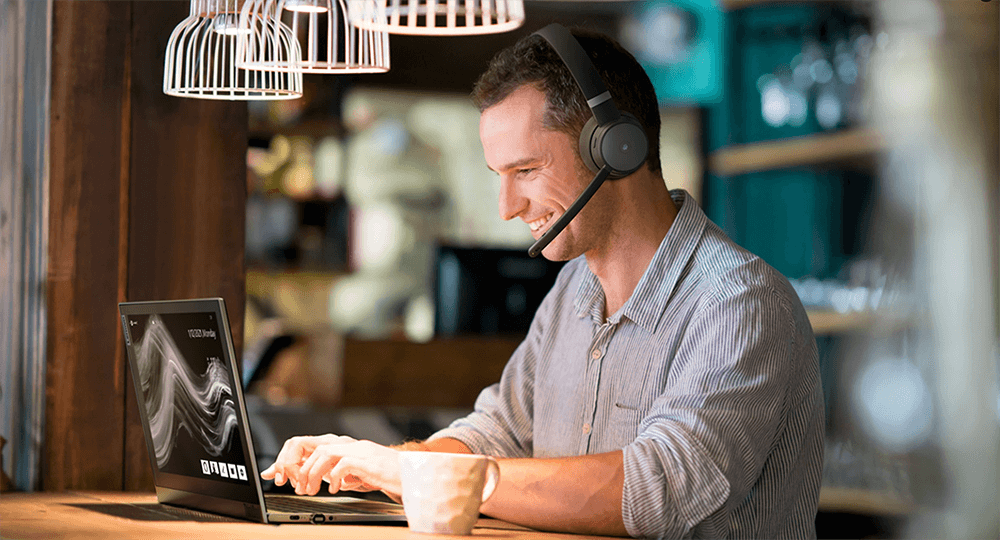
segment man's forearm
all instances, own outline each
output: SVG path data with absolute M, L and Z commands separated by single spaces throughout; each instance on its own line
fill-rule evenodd
M 498 459 L 501 470 L 500 483 L 492 497 L 483 505 L 482 512 L 493 517 L 537 529 L 590 534 L 627 536 L 621 513 L 624 476 L 622 452 L 617 451 L 604 454 L 552 459 Z M 427 442 L 410 441 L 393 448 L 404 451 L 429 451 L 463 453 L 471 453 L 470 449 L 458 439 L 442 438 Z
M 590 534 L 625 536 L 627 532 L 623 524 L 621 511 L 624 476 L 622 452 L 618 451 L 604 454 L 552 459 L 499 459 L 501 472 L 499 485 L 495 493 L 482 507 L 483 513 L 507 521 L 538 529 Z

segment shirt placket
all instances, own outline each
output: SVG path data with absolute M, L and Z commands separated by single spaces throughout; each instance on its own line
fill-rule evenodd
M 593 432 L 593 426 L 596 419 L 598 398 L 603 361 L 606 356 L 608 345 L 614 332 L 615 325 L 606 321 L 602 325 L 598 326 L 588 350 L 588 359 L 586 377 L 587 388 L 586 386 L 587 406 L 585 410 L 581 432 L 579 451 L 580 455 L 589 454 L 590 445 Z

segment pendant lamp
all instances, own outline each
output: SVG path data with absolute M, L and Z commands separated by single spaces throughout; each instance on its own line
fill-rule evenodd
M 348 73 L 381 73 L 389 70 L 389 38 L 385 32 L 350 25 L 345 0 L 246 0 L 240 12 L 238 65 L 245 68 L 325 74 Z M 270 55 L 274 43 L 283 39 L 287 28 L 300 50 L 300 56 L 295 58 Z
M 163 92 L 169 95 L 192 98 L 226 100 L 281 100 L 299 98 L 302 94 L 302 74 L 295 72 L 253 71 L 239 68 L 236 63 L 238 32 L 238 0 L 191 0 L 190 14 L 173 31 L 168 41 L 164 65 Z M 287 38 L 272 44 L 277 54 L 296 57 L 295 42 Z
M 352 23 L 358 27 L 384 31 L 395 34 L 434 35 L 438 36 L 488 34 L 510 31 L 522 25 L 525 17 L 523 0 L 349 0 L 349 11 Z

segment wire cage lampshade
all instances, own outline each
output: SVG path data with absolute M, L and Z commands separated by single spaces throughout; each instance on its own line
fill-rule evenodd
M 349 10 L 352 24 L 362 28 L 376 29 L 395 34 L 426 35 L 470 35 L 500 33 L 516 29 L 523 24 L 525 17 L 523 0 L 350 0 Z
M 389 35 L 383 31 L 357 27 L 350 24 L 345 0 L 246 0 L 240 12 L 238 65 L 245 68 L 322 74 L 353 73 L 381 73 L 389 70 Z M 285 38 L 287 32 L 299 49 L 299 56 L 295 57 L 272 54 L 277 48 L 272 44 Z
M 239 68 L 236 63 L 238 34 L 238 0 L 191 0 L 190 15 L 175 27 L 168 41 L 164 65 L 163 92 L 169 95 L 192 98 L 226 100 L 273 100 L 294 99 L 302 96 L 302 74 L 297 72 L 285 72 L 250 70 Z M 273 46 L 283 50 L 285 55 L 296 57 L 295 42 L 287 39 L 282 43 L 277 41 Z

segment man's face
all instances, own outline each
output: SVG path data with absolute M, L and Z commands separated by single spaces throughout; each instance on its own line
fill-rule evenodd
M 545 94 L 533 86 L 525 85 L 514 91 L 506 99 L 482 112 L 480 124 L 480 135 L 487 164 L 500 177 L 499 213 L 504 220 L 519 218 L 529 226 L 536 240 L 561 216 L 583 190 L 590 179 L 582 170 L 576 154 L 577 142 L 564 133 L 544 128 Z M 589 238 L 583 223 L 587 220 L 585 214 L 596 201 L 592 201 L 543 251 L 543 255 L 550 260 L 568 260 L 586 252 Z

